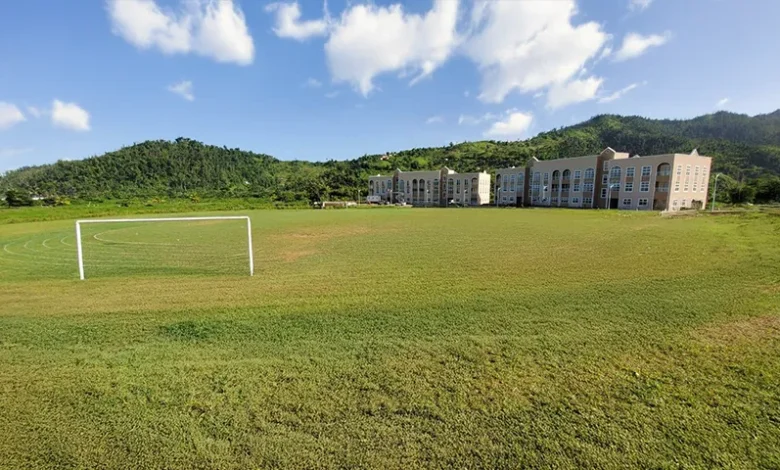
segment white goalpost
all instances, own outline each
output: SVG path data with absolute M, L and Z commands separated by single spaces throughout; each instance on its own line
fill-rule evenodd
M 111 219 L 85 219 L 76 221 L 75 232 L 80 280 L 85 280 L 82 243 L 81 230 L 81 224 L 114 223 L 132 223 L 155 222 L 179 222 L 198 221 L 221 220 L 246 220 L 248 249 L 249 271 L 251 277 L 254 273 L 253 250 L 251 223 L 249 216 L 206 216 L 202 217 L 181 217 L 159 218 L 133 218 Z

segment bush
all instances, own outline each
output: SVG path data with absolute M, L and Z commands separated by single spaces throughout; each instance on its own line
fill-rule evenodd
M 14 207 L 33 206 L 33 200 L 30 194 L 25 191 L 14 189 L 10 189 L 6 191 L 5 200 L 6 204 L 10 207 Z

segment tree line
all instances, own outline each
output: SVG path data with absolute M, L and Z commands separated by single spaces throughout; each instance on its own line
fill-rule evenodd
M 780 201 L 780 114 L 779 110 L 770 114 L 750 116 L 721 112 L 686 120 L 656 120 L 633 116 L 600 115 L 578 125 L 552 130 L 523 141 L 486 141 L 454 143 L 441 147 L 419 148 L 376 155 L 367 155 L 351 160 L 331 160 L 323 162 L 283 161 L 268 155 L 233 148 L 213 146 L 183 137 L 172 141 L 159 140 L 142 142 L 100 156 L 17 169 L 0 177 L 0 191 L 7 205 L 46 204 L 56 205 L 74 201 L 121 200 L 140 198 L 255 198 L 288 203 L 354 199 L 366 191 L 368 175 L 388 173 L 397 168 L 404 170 L 436 169 L 445 166 L 459 172 L 480 171 L 509 166 L 522 166 L 531 158 L 548 159 L 597 154 L 607 147 L 633 154 L 689 153 L 696 147 L 701 155 L 713 156 L 713 177 L 720 172 L 718 200 L 735 203 Z

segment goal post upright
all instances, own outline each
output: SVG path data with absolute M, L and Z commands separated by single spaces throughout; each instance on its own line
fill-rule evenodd
M 76 221 L 76 239 L 78 259 L 78 264 L 80 280 L 85 280 L 83 261 L 83 256 L 81 234 L 81 224 L 80 226 L 81 221 Z
M 246 218 L 247 228 L 248 250 L 249 268 L 250 272 L 250 276 L 254 275 L 253 247 L 251 223 L 249 216 L 245 216 Z
M 251 220 L 249 216 L 201 216 L 199 217 L 176 217 L 154 218 L 134 218 L 112 219 L 84 219 L 76 221 L 75 231 L 79 272 L 80 280 L 85 280 L 82 243 L 81 224 L 94 223 L 124 223 L 147 222 L 166 222 L 189 221 L 224 220 L 246 220 L 247 228 L 248 252 L 250 277 L 254 275 L 254 266 L 253 247 L 251 227 Z

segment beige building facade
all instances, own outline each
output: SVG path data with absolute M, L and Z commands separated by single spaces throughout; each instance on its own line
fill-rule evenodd
M 369 177 L 369 189 L 368 193 L 370 200 L 378 197 L 379 201 L 385 203 L 403 203 L 418 206 L 447 206 L 452 204 L 472 206 L 486 205 L 490 203 L 490 175 L 485 172 L 459 174 L 446 167 L 440 170 L 432 171 L 414 171 L 408 172 L 397 170 L 390 176 L 378 175 Z
M 606 208 L 630 210 L 663 210 L 672 211 L 703 207 L 708 199 L 708 189 L 712 158 L 699 155 L 695 149 L 691 154 L 667 154 L 647 156 L 633 156 L 608 148 L 596 155 L 550 160 L 531 159 L 525 167 L 497 168 L 493 185 L 495 206 L 531 206 L 585 208 Z M 459 174 L 445 167 L 440 170 L 405 172 L 396 170 L 392 176 L 369 176 L 369 196 L 386 203 L 405 203 L 417 206 L 438 206 L 457 205 L 478 206 L 490 204 L 491 178 L 486 172 Z

